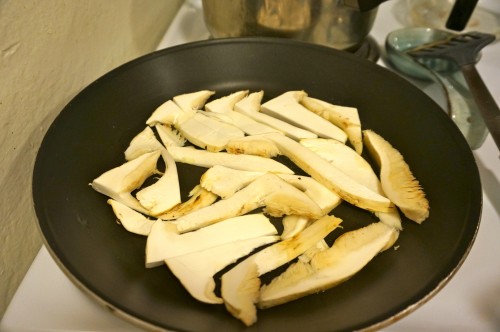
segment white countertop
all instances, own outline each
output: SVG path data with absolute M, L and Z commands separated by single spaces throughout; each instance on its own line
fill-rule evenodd
M 383 330 L 392 332 L 401 331 L 500 331 L 500 254 L 500 155 L 490 135 L 483 146 L 474 152 L 479 167 L 483 188 L 483 208 L 481 224 L 475 243 L 468 257 L 461 268 L 446 286 L 427 303 L 408 316 Z M 141 331 L 136 327 L 115 316 L 92 300 L 72 283 L 59 268 L 49 254 L 46 248 L 42 247 L 10 304 L 0 324 L 0 331 L 8 332 L 31 331 Z M 209 36 L 203 24 L 199 7 L 193 6 L 198 1 L 186 1 L 159 45 L 158 49 L 195 40 L 205 39 Z M 498 104 L 500 104 L 500 42 L 487 47 L 477 68 Z M 389 32 L 402 26 L 392 14 L 395 2 L 391 1 L 381 5 L 372 35 L 381 45 Z

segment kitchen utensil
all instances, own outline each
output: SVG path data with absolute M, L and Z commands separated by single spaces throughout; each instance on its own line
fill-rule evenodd
M 500 149 L 500 110 L 493 97 L 481 78 L 475 66 L 478 59 L 478 54 L 481 49 L 495 40 L 495 35 L 476 32 L 469 32 L 469 33 L 457 35 L 445 40 L 423 45 L 407 52 L 409 55 L 416 58 L 444 58 L 456 61 L 462 72 L 484 120 L 498 148 Z
M 448 18 L 446 22 L 446 28 L 457 31 L 462 31 L 466 26 L 477 4 L 478 0 L 455 0 L 454 4 Z
M 208 29 L 213 38 L 257 36 L 266 36 L 291 38 L 321 44 L 348 51 L 356 51 L 368 35 L 373 25 L 379 4 L 387 0 L 350 0 L 344 1 L 328 0 L 203 0 L 204 19 Z
M 381 134 L 400 151 L 425 190 L 431 205 L 430 217 L 421 226 L 405 219 L 397 250 L 390 249 L 376 257 L 366 268 L 341 285 L 287 304 L 259 311 L 257 324 L 244 331 L 346 331 L 381 328 L 408 314 L 427 301 L 449 281 L 464 261 L 474 241 L 480 220 L 482 195 L 478 169 L 466 141 L 453 123 L 433 100 L 398 75 L 359 57 L 327 47 L 280 38 L 233 38 L 187 44 L 152 53 L 124 65 L 97 79 L 69 102 L 49 128 L 37 155 L 33 177 L 33 198 L 40 229 L 47 248 L 62 269 L 86 294 L 112 312 L 146 329 L 185 331 L 242 331 L 243 325 L 228 314 L 223 306 L 202 304 L 192 298 L 166 266 L 150 269 L 144 267 L 145 238 L 125 231 L 116 219 L 104 196 L 94 191 L 89 184 L 94 178 L 124 161 L 123 153 L 132 138 L 146 127 L 145 122 L 155 108 L 175 95 L 206 89 L 216 90 L 215 98 L 241 89 L 264 90 L 266 101 L 287 90 L 304 89 L 311 96 L 339 104 L 358 108 L 363 126 Z M 333 212 L 344 220 L 343 232 L 377 220 L 373 214 L 343 203 Z M 177 164 L 183 198 L 196 185 L 205 169 Z
M 397 20 L 403 25 L 409 27 L 424 27 L 442 30 L 447 30 L 446 23 L 451 20 L 450 24 L 454 24 L 456 29 L 467 19 L 467 24 L 462 30 L 458 30 L 464 32 L 475 31 L 494 34 L 500 37 L 500 16 L 498 10 L 494 10 L 499 4 L 498 0 L 480 0 L 468 19 L 460 13 L 453 13 L 453 10 L 457 11 L 461 11 L 464 1 L 466 7 L 471 8 L 475 0 L 395 0 L 393 12 Z M 457 30 L 450 30 L 450 32 L 456 32 Z M 457 15 L 461 15 L 460 19 Z
M 408 55 L 407 51 L 428 43 L 444 40 L 454 36 L 452 32 L 428 28 L 415 27 L 413 28 L 404 28 L 393 31 L 387 35 L 385 43 L 386 53 L 386 61 L 389 66 L 408 76 L 427 93 L 437 100 L 442 100 L 441 94 L 445 97 L 443 107 L 457 125 L 473 150 L 481 147 L 487 137 L 488 131 L 472 95 L 458 66 L 452 60 L 436 58 L 419 61 Z M 439 86 L 439 91 L 436 91 L 434 82 Z

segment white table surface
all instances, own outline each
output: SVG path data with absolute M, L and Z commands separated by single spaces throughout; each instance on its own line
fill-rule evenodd
M 474 152 L 479 167 L 483 188 L 483 197 L 484 201 L 481 224 L 475 243 L 466 261 L 450 282 L 427 303 L 408 316 L 383 330 L 392 332 L 401 331 L 500 331 L 500 165 L 499 152 L 489 135 L 482 148 Z M 8 332 L 31 331 L 35 332 L 50 331 L 141 331 L 138 327 L 114 315 L 95 302 L 72 283 L 60 269 L 47 251 L 47 247 L 42 247 L 11 302 L 0 324 L 0 331 Z M 186 1 L 159 45 L 158 49 L 195 40 L 207 39 L 208 35 L 203 23 L 197 1 Z M 477 67 L 484 80 L 496 100 L 500 105 L 500 42 L 484 49 L 482 58 Z M 402 26 L 395 18 L 393 12 L 396 3 L 392 1 L 381 5 L 372 35 L 381 45 L 389 32 Z M 430 87 L 428 93 L 432 95 Z

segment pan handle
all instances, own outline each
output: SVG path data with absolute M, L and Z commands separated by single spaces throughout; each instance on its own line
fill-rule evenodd
M 482 116 L 487 127 L 499 150 L 500 150 L 500 110 L 494 99 L 479 74 L 474 64 L 461 65 L 462 72 Z

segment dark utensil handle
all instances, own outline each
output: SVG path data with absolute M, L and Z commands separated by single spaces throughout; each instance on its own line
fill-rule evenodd
M 449 15 L 448 19 L 446 23 L 446 28 L 457 31 L 462 31 L 466 26 L 477 4 L 478 0 L 455 0 L 455 3 Z
M 484 83 L 477 70 L 474 64 L 462 65 L 461 68 L 470 90 L 487 127 L 495 142 L 500 151 L 500 110 L 493 97 Z
M 362 12 L 371 10 L 377 7 L 381 4 L 388 0 L 344 0 L 344 4 L 349 7 L 354 8 Z

